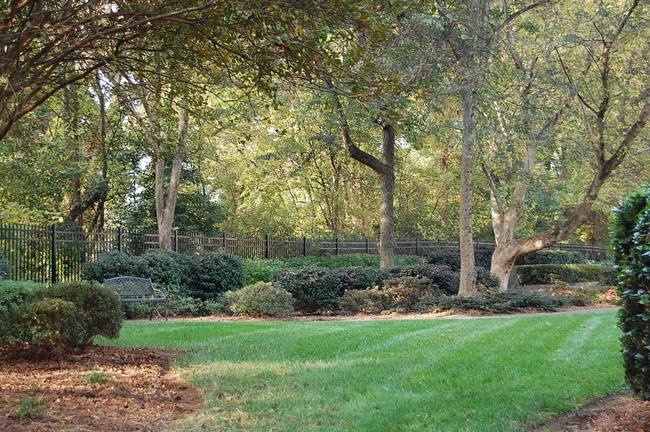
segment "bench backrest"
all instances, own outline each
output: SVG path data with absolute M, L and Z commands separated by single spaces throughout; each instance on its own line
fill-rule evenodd
M 152 296 L 154 291 L 151 279 L 126 276 L 118 277 L 105 280 L 104 284 L 107 289 L 115 293 L 120 297 L 147 297 Z

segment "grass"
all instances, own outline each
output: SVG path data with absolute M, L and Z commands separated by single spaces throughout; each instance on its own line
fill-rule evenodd
M 201 412 L 184 420 L 175 431 L 443 431 L 493 432 L 529 430 L 531 425 L 561 412 L 571 410 L 593 398 L 621 391 L 624 383 L 615 313 L 610 312 L 587 314 L 531 316 L 458 320 L 408 320 L 340 322 L 140 322 L 127 324 L 115 344 L 191 350 L 177 365 L 178 372 L 201 392 L 206 402 Z

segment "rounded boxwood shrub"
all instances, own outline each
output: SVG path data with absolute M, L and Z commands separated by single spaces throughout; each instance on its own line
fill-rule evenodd
M 280 317 L 289 315 L 294 312 L 293 305 L 294 302 L 292 294 L 281 288 L 276 287 L 271 283 L 259 282 L 235 291 L 226 291 L 225 296 L 228 303 L 228 308 L 234 313 L 239 315 L 259 317 L 263 316 Z
M 120 301 L 117 296 L 103 286 L 99 285 L 83 283 L 68 283 L 53 286 L 46 289 L 42 293 L 45 298 L 66 300 L 75 304 L 78 308 L 86 313 L 89 318 L 86 331 L 90 336 L 101 335 L 108 338 L 117 338 L 123 323 L 123 314 Z
M 88 262 L 84 265 L 83 272 L 83 277 L 85 280 L 102 282 L 107 279 L 120 276 L 150 277 L 147 262 L 140 256 L 133 256 L 123 252 L 113 251 L 100 255 L 93 261 Z
M 283 271 L 278 273 L 274 276 L 274 284 L 279 287 L 291 293 L 295 300 L 295 306 L 297 310 L 306 313 L 322 312 L 336 310 L 337 304 L 337 300 L 343 293 L 345 288 L 341 285 L 341 280 L 335 272 L 328 268 L 318 267 L 305 267 L 303 268 Z
M 195 255 L 180 255 L 183 263 L 186 269 L 185 281 L 182 281 L 183 294 L 204 300 L 211 300 L 216 299 L 222 294 L 227 291 L 241 289 L 244 285 L 244 269 L 242 259 L 231 254 L 225 253 L 208 252 Z
M 87 332 L 90 322 L 89 316 L 72 302 L 60 299 L 45 298 L 37 301 L 25 303 L 20 307 L 17 313 L 16 332 L 18 341 L 25 343 L 21 347 L 30 356 L 40 358 L 58 357 L 71 351 L 77 351 L 88 345 L 92 339 L 92 335 Z
M 13 340 L 16 337 L 15 332 L 16 312 L 21 305 L 27 302 L 38 300 L 40 292 L 44 289 L 44 285 L 35 282 L 29 281 L 0 280 L 0 342 Z
M 650 184 L 643 189 L 629 196 L 617 211 L 614 229 L 613 249 L 615 262 L 619 272 L 618 290 L 623 303 L 619 316 L 619 323 L 623 332 L 622 340 L 623 346 L 622 352 L 626 374 L 626 379 L 635 394 L 646 400 L 650 400 Z
M 151 278 L 152 282 L 168 287 L 181 285 L 180 284 L 187 271 L 184 261 L 180 258 L 178 253 L 156 249 L 148 249 L 141 257 L 147 265 L 147 277 Z

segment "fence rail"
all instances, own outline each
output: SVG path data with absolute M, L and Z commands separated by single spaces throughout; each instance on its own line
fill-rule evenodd
M 43 282 L 80 281 L 84 263 L 95 259 L 98 255 L 111 251 L 121 251 L 136 255 L 158 247 L 158 235 L 154 233 L 131 233 L 121 228 L 100 232 L 85 232 L 81 230 L 65 230 L 55 227 L 32 227 L 12 224 L 0 226 L 0 250 L 10 265 L 13 279 Z M 210 252 L 225 252 L 251 259 L 279 259 L 313 255 L 334 255 L 354 253 L 379 254 L 378 241 L 374 239 L 339 239 L 281 238 L 267 235 L 254 238 L 242 238 L 224 233 L 216 235 L 174 232 L 172 239 L 172 250 L 183 253 Z M 398 239 L 396 243 L 396 254 L 409 255 L 425 255 L 430 251 L 442 249 L 459 249 L 458 240 Z M 597 246 L 570 244 L 557 244 L 553 248 L 580 252 L 589 260 L 603 260 L 608 258 L 607 249 Z M 495 247 L 493 242 L 477 241 L 476 247 Z

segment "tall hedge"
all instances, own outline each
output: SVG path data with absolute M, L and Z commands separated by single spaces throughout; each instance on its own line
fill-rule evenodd
M 617 211 L 613 241 L 614 257 L 619 273 L 619 293 L 623 301 L 623 307 L 619 316 L 622 331 L 623 355 L 627 381 L 637 396 L 650 401 L 650 185 L 646 185 L 644 189 L 629 196 Z

